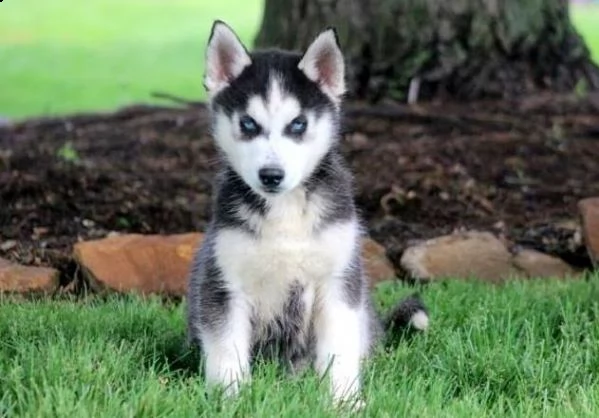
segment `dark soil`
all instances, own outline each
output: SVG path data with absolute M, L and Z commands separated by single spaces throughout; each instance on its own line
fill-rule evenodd
M 599 194 L 599 98 L 545 95 L 512 102 L 439 103 L 413 107 L 351 103 L 347 106 L 342 148 L 357 176 L 357 201 L 373 237 L 385 245 L 396 265 L 405 246 L 413 240 L 428 238 L 460 228 L 490 229 L 514 242 L 557 255 L 582 268 L 590 264 L 577 233 L 578 215 L 576 205 L 578 199 Z M 211 183 L 217 162 L 206 109 L 199 105 L 183 108 L 130 107 L 114 114 L 86 115 L 30 121 L 0 129 L 0 255 L 25 264 L 57 266 L 62 272 L 66 284 L 77 270 L 71 259 L 71 247 L 76 241 L 104 237 L 110 232 L 175 233 L 204 229 L 209 216 Z

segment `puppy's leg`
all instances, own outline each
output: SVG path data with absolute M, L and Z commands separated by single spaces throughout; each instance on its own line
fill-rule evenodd
M 202 344 L 205 355 L 205 370 L 207 386 L 222 386 L 228 396 L 237 394 L 241 384 L 250 379 L 250 352 L 251 330 L 250 313 L 246 304 L 233 298 L 229 302 L 229 311 L 221 324 L 216 328 L 204 331 L 202 335 Z
M 192 266 L 188 291 L 188 339 L 200 344 L 205 362 L 205 376 L 207 386 L 222 385 L 228 395 L 237 393 L 240 383 L 249 377 L 249 366 L 251 331 L 250 309 L 246 301 L 240 294 L 230 287 L 217 263 L 213 245 L 214 235 L 208 232 L 203 245 L 197 253 Z
M 316 369 L 322 375 L 328 372 L 333 398 L 336 402 L 354 399 L 359 393 L 360 387 L 360 364 L 363 350 L 362 331 L 364 325 L 360 323 L 363 318 L 361 306 L 351 306 L 341 286 L 337 286 L 333 283 L 324 288 L 320 300 L 320 305 L 316 311 L 315 324 L 316 350 Z

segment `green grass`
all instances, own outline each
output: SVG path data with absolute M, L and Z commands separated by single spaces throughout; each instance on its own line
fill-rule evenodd
M 88 110 L 107 110 L 136 102 L 156 102 L 150 95 L 157 90 L 193 99 L 204 97 L 202 82 L 204 48 L 212 22 L 216 18 L 224 19 L 235 27 L 243 41 L 251 43 L 260 23 L 262 12 L 262 0 L 239 1 L 235 0 L 172 0 L 168 1 L 148 0 L 5 0 L 0 6 L 0 116 L 19 118 L 32 115 L 65 113 Z
M 103 111 L 138 102 L 151 103 L 160 101 L 151 96 L 153 92 L 159 91 L 193 99 L 205 98 L 201 78 L 203 71 L 203 51 L 212 21 L 216 18 L 224 19 L 234 27 L 244 42 L 250 46 L 261 21 L 263 0 L 174 0 L 166 2 L 155 0 L 6 0 L 0 4 L 0 117 L 19 118 L 40 115 L 64 114 L 79 111 Z M 575 25 L 585 38 L 595 58 L 599 63 L 599 6 L 574 5 L 572 14 Z
M 594 4 L 586 5 L 580 4 L 571 7 L 571 18 L 575 27 L 586 42 L 587 46 L 590 50 L 594 61 L 599 63 L 599 4 Z
M 378 353 L 365 369 L 366 416 L 387 417 L 407 416 L 430 417 L 493 417 L 504 416 L 585 417 L 599 416 L 599 280 L 599 275 L 590 281 L 548 281 L 514 282 L 502 287 L 460 282 L 434 285 L 424 290 L 423 295 L 432 312 L 432 328 L 428 333 L 398 342 L 389 350 Z M 166 306 L 155 300 L 145 301 L 133 297 L 113 298 L 107 300 L 18 302 L 0 299 L 0 416 L 47 417 L 205 416 L 312 417 L 335 416 L 328 406 L 325 387 L 312 374 L 300 379 L 285 377 L 273 365 L 261 365 L 255 370 L 252 384 L 237 400 L 225 401 L 205 395 L 202 380 L 196 373 L 198 359 L 184 350 L 184 305 Z M 397 284 L 387 284 L 378 289 L 378 299 L 385 306 L 412 290 Z

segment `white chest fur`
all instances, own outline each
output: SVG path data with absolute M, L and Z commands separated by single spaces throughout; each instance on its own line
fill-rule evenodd
M 324 209 L 324 203 L 314 197 L 307 201 L 303 192 L 293 192 L 274 200 L 266 216 L 250 215 L 245 207 L 240 209 L 257 232 L 257 236 L 239 229 L 226 229 L 219 231 L 215 247 L 217 259 L 225 280 L 233 290 L 238 292 L 254 309 L 261 319 L 267 321 L 279 313 L 288 297 L 290 286 L 297 281 L 311 292 L 312 298 L 317 297 L 319 287 L 324 282 L 341 275 L 350 262 L 359 238 L 358 224 L 355 219 L 339 223 L 335 223 L 317 231 L 316 227 L 320 220 Z M 313 301 L 307 301 L 312 306 Z

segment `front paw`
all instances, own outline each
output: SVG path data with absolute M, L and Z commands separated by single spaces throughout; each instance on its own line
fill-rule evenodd
M 341 382 L 333 382 L 331 390 L 334 401 L 343 401 L 350 400 L 356 398 L 359 392 L 359 387 L 357 382 L 345 381 Z
M 241 367 L 230 365 L 222 365 L 222 364 L 214 368 L 207 367 L 206 374 L 206 382 L 208 387 L 212 389 L 219 389 L 227 397 L 236 397 L 239 393 L 242 385 L 250 381 L 249 371 Z
M 234 398 L 238 396 L 241 389 L 242 385 L 246 383 L 248 379 L 241 377 L 235 377 L 237 378 L 225 379 L 220 382 L 219 386 L 221 387 L 223 395 L 228 398 Z
M 356 393 L 350 396 L 334 397 L 333 403 L 336 410 L 343 412 L 348 412 L 357 413 L 361 412 L 365 409 L 366 405 L 365 400 L 358 394 Z

